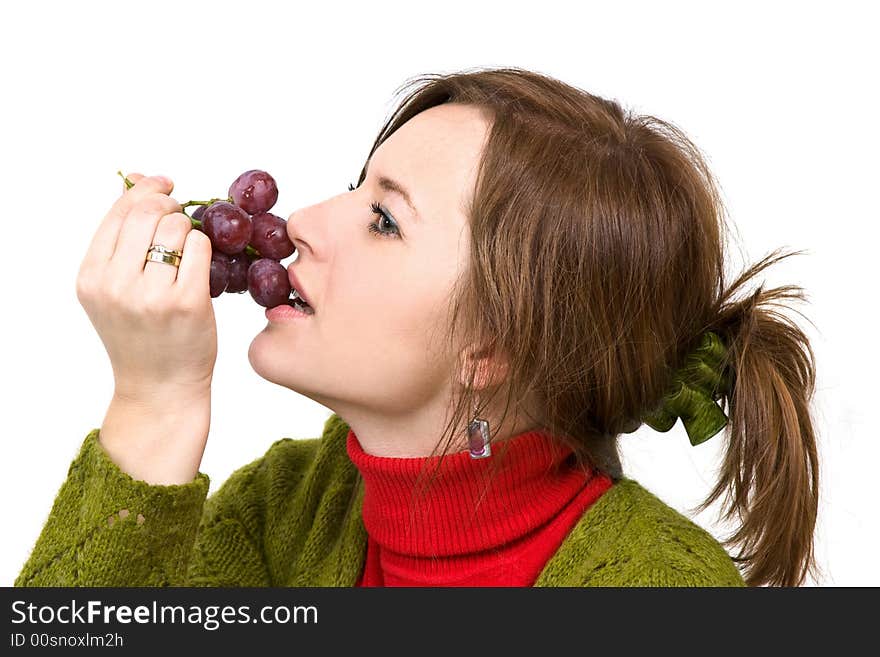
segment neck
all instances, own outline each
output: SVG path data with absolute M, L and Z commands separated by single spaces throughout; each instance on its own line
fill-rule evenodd
M 381 457 L 396 458 L 422 458 L 438 454 L 442 448 L 439 444 L 443 438 L 436 427 L 445 428 L 448 418 L 448 404 L 437 408 L 427 407 L 413 413 L 388 415 L 362 412 L 358 410 L 347 412 L 338 408 L 334 409 L 345 421 L 357 437 L 359 445 L 365 454 Z M 494 446 L 512 437 L 538 428 L 530 418 L 509 414 L 504 423 L 499 426 L 497 414 L 493 412 L 481 413 L 479 417 L 489 419 Z M 465 425 L 457 429 L 448 453 L 458 453 L 469 449 Z M 466 420 L 472 419 L 473 412 Z

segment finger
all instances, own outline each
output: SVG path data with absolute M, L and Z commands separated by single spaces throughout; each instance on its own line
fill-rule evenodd
M 145 259 L 148 249 L 154 242 L 154 237 L 160 220 L 164 215 L 180 212 L 181 208 L 177 201 L 163 193 L 152 193 L 135 204 L 126 217 L 122 226 L 114 253 L 110 261 L 111 275 L 120 277 L 128 281 L 138 278 L 144 273 Z
M 129 173 L 124 177 L 131 183 L 135 184 L 141 179 L 145 177 L 144 174 L 136 173 Z M 122 182 L 123 188 L 122 190 L 123 194 L 129 189 L 128 183 L 124 179 Z
M 151 244 L 159 244 L 173 250 L 182 251 L 187 234 L 191 229 L 191 220 L 187 215 L 181 212 L 174 212 L 161 217 Z M 154 282 L 158 285 L 166 288 L 173 284 L 178 274 L 178 267 L 170 263 L 147 261 L 144 265 L 144 275 L 147 281 Z
M 124 193 L 114 204 L 104 218 L 94 234 L 82 264 L 82 268 L 88 268 L 108 263 L 113 256 L 124 220 L 134 205 L 145 197 L 158 192 L 168 194 L 173 188 L 173 183 L 169 184 L 159 177 L 141 177 L 134 187 Z
M 190 301 L 193 306 L 210 299 L 210 271 L 212 255 L 211 243 L 209 237 L 199 230 L 190 230 L 186 237 L 183 249 L 183 257 L 177 275 L 175 286 L 181 288 L 182 295 Z

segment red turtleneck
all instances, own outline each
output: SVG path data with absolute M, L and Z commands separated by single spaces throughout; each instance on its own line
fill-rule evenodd
M 426 466 L 432 474 L 440 457 L 408 458 L 379 457 L 365 453 L 353 431 L 349 430 L 346 443 L 348 455 L 364 479 L 363 521 L 368 535 L 366 563 L 356 586 L 531 586 L 585 510 L 613 484 L 609 476 L 593 468 L 586 474 L 566 458 L 573 452 L 541 430 L 529 431 L 493 445 L 493 456 L 474 460 L 466 450 L 445 456 L 439 477 L 419 501 L 418 508 L 425 514 L 410 523 L 410 496 L 419 471 Z M 495 460 L 505 448 L 503 468 L 497 473 L 488 492 L 482 495 Z

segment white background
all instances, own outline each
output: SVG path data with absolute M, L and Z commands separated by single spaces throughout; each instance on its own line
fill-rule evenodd
M 876 471 L 880 450 L 875 422 L 877 211 L 877 78 L 876 21 L 863 9 L 872 3 L 736 3 L 723 10 L 706 3 L 462 2 L 400 3 L 152 2 L 5 2 L 0 16 L 2 236 L 5 249 L 0 265 L 7 299 L 2 322 L 2 409 L 6 423 L 0 475 L 4 538 L 0 545 L 0 585 L 11 585 L 33 546 L 71 462 L 88 431 L 100 426 L 112 393 L 112 374 L 104 348 L 75 296 L 75 276 L 97 224 L 121 191 L 116 169 L 171 176 L 178 201 L 224 195 L 229 183 L 246 168 L 264 168 L 278 179 L 281 194 L 273 211 L 282 216 L 345 190 L 355 178 L 392 104 L 393 91 L 411 75 L 486 66 L 519 66 L 536 70 L 680 125 L 704 152 L 719 180 L 740 241 L 730 258 L 735 272 L 779 246 L 809 251 L 777 264 L 764 278 L 767 287 L 791 283 L 805 288 L 810 303 L 796 305 L 816 326 L 793 315 L 813 341 L 819 370 L 814 414 L 820 441 L 822 488 L 815 548 L 825 576 L 818 585 L 880 585 Z M 214 492 L 234 469 L 262 455 L 278 437 L 317 437 L 330 410 L 255 375 L 247 360 L 248 344 L 267 322 L 249 295 L 224 295 L 214 301 L 220 335 L 210 438 L 202 465 Z M 724 435 L 692 448 L 680 423 L 664 435 L 644 427 L 622 438 L 625 472 L 682 512 L 701 501 L 713 485 Z M 719 538 L 726 532 L 711 510 L 694 518 Z

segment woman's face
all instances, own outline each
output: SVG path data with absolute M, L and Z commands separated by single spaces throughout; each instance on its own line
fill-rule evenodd
M 269 323 L 252 341 L 247 357 L 258 375 L 310 398 L 340 414 L 351 425 L 366 448 L 368 441 L 392 441 L 391 427 L 425 438 L 432 449 L 450 402 L 449 375 L 457 373 L 458 353 L 448 353 L 445 332 L 450 290 L 466 262 L 470 234 L 463 208 L 473 193 L 476 168 L 490 126 L 475 107 L 448 104 L 431 108 L 415 116 L 389 137 L 372 155 L 364 182 L 358 188 L 296 211 L 288 219 L 287 230 L 299 253 L 291 268 L 316 312 L 308 318 Z M 408 192 L 413 208 L 400 193 L 388 190 L 382 178 L 393 180 Z M 370 203 L 377 203 L 388 218 L 374 214 Z

